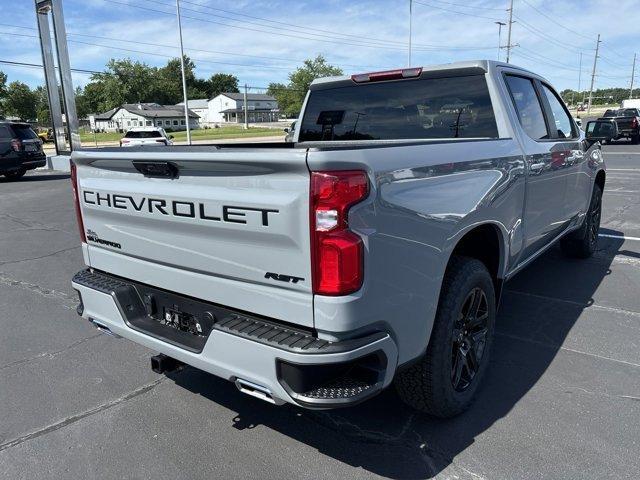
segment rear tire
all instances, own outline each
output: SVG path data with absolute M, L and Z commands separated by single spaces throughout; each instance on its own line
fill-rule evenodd
M 631 143 L 635 145 L 639 144 L 640 142 L 640 135 L 635 135 L 631 137 Z
M 434 325 L 425 355 L 415 364 L 398 374 L 395 385 L 402 400 L 411 407 L 436 417 L 447 418 L 460 414 L 471 405 L 487 368 L 494 330 L 496 310 L 494 285 L 486 266 L 476 259 L 454 255 L 451 260 L 444 278 Z
M 591 257 L 597 248 L 602 206 L 602 190 L 600 186 L 595 184 L 593 189 L 590 206 L 585 218 L 583 226 L 575 232 L 574 232 L 561 239 L 561 248 L 565 255 L 574 258 L 581 258 L 583 259 Z
M 24 176 L 26 174 L 26 170 L 25 169 L 22 169 L 12 172 L 5 173 L 4 176 L 9 180 L 17 180 Z

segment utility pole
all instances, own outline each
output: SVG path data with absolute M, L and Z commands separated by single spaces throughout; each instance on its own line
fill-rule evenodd
M 408 67 L 411 67 L 411 64 L 412 60 L 411 58 L 412 52 L 412 1 L 413 0 L 409 0 L 409 29 L 408 50 Z
M 578 86 L 577 90 L 578 94 L 580 93 L 581 85 L 582 62 L 583 53 L 581 51 L 579 54 L 579 67 L 578 82 Z M 576 103 L 576 112 L 578 111 L 578 107 Z M 573 97 L 572 100 L 573 102 Z
M 587 115 L 589 115 L 592 104 L 592 100 L 593 90 L 596 73 L 597 62 L 599 50 L 599 44 L 601 43 L 600 38 L 600 34 L 598 34 L 596 48 L 592 73 L 591 80 L 590 90 L 589 95 L 587 111 Z
M 501 51 L 502 46 L 501 45 L 501 30 L 503 26 L 506 26 L 506 23 L 499 21 L 493 22 L 499 26 L 498 43 L 498 51 L 497 60 L 500 61 Z
M 509 63 L 510 61 L 510 54 L 512 46 L 511 43 L 512 28 L 513 20 L 512 21 L 513 15 L 513 0 L 510 0 L 509 16 L 508 27 L 508 36 L 506 50 L 507 48 L 506 62 Z
M 631 80 L 630 87 L 629 99 L 632 99 L 633 97 L 634 76 L 635 74 L 636 55 L 638 54 L 634 53 L 633 63 L 632 70 Z
M 244 128 L 247 129 L 249 128 L 248 123 L 248 113 L 247 92 L 247 85 L 245 82 L 244 89 L 243 103 L 244 111 Z
M 179 0 L 176 0 L 176 4 L 178 24 L 179 30 L 180 56 L 183 92 L 184 110 L 187 138 L 188 145 L 192 145 L 191 138 L 189 121 L 188 106 L 188 102 L 186 82 L 185 72 L 184 57 L 183 40 L 181 22 L 180 9 Z

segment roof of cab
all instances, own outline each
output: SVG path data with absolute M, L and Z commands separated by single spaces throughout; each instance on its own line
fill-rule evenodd
M 512 64 L 491 60 L 473 60 L 456 62 L 444 64 L 422 66 L 422 76 L 441 72 L 445 74 L 470 72 L 485 73 L 492 71 L 497 67 L 505 67 L 521 71 L 528 74 L 540 77 L 537 74 L 521 67 Z M 320 78 L 315 80 L 311 83 L 311 89 L 322 88 L 330 84 L 349 82 L 351 81 L 351 75 L 343 75 L 341 76 L 336 76 Z M 403 69 L 404 67 L 398 68 Z

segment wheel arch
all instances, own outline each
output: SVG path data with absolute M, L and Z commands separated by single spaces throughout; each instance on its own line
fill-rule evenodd
M 462 232 L 451 250 L 447 264 L 447 269 L 450 264 L 453 256 L 464 256 L 477 259 L 483 263 L 487 268 L 493 281 L 496 295 L 496 304 L 498 304 L 500 297 L 504 278 L 504 274 L 508 247 L 506 241 L 507 236 L 502 227 L 503 226 L 490 222 L 483 223 L 474 225 Z

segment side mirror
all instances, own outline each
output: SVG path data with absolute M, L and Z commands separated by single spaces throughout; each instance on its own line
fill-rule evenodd
M 174 136 L 173 135 L 169 135 L 168 139 L 169 138 L 170 139 L 174 139 Z
M 586 139 L 594 143 L 598 141 L 608 141 L 617 137 L 618 135 L 618 128 L 616 122 L 605 120 L 598 120 L 596 121 L 591 121 L 587 122 L 585 133 Z
M 289 128 L 285 128 L 283 129 L 285 133 L 289 133 Z

